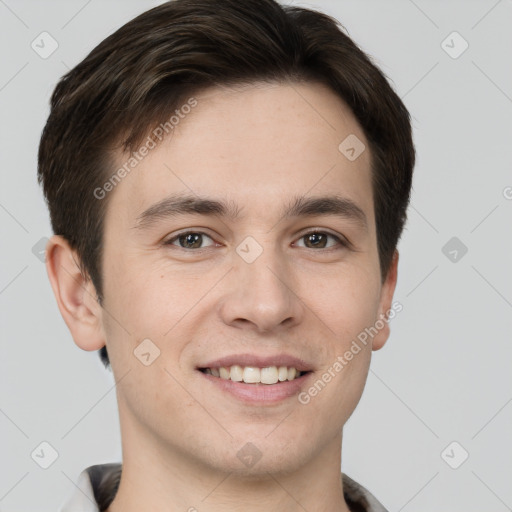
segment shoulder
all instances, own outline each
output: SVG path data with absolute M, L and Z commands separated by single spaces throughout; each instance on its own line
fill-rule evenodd
M 367 489 L 344 473 L 342 473 L 342 478 L 345 500 L 351 511 L 352 512 L 389 512 L 384 507 Z
M 107 509 L 115 496 L 119 485 L 122 467 L 122 463 L 108 463 L 89 466 L 80 473 L 77 479 L 73 493 L 59 510 L 59 512 L 102 512 Z

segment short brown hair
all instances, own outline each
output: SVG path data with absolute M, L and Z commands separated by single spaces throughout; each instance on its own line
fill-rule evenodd
M 81 62 L 61 78 L 51 97 L 51 111 L 41 137 L 38 158 L 38 180 L 43 186 L 54 232 L 63 236 L 80 257 L 81 272 L 92 280 L 101 305 L 103 295 L 101 266 L 103 225 L 108 199 L 98 200 L 93 192 L 112 175 L 115 150 L 133 152 L 153 128 L 168 119 L 170 114 L 190 95 L 210 86 L 293 81 L 326 83 L 351 109 L 368 139 L 372 161 L 372 180 L 381 276 L 385 278 L 404 225 L 409 201 L 415 157 L 409 113 L 385 76 L 372 61 L 346 34 L 337 20 L 317 11 L 291 6 L 283 6 L 272 0 L 172 0 L 139 15 L 104 40 Z M 99 354 L 106 367 L 110 364 L 105 346 Z

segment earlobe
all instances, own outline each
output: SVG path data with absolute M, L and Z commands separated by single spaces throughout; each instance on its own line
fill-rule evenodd
M 392 307 L 392 302 L 397 280 L 399 254 L 397 249 L 395 250 L 389 270 L 381 290 L 381 296 L 378 314 L 376 320 L 376 327 L 379 327 L 378 332 L 372 340 L 372 350 L 376 351 L 382 348 L 386 342 L 390 334 L 390 328 L 388 322 L 388 315 Z
M 105 345 L 105 338 L 102 326 L 102 309 L 97 300 L 97 295 L 93 283 L 88 277 L 84 277 L 80 271 L 78 256 L 61 235 L 54 235 L 48 242 L 46 250 L 46 267 L 48 276 L 61 314 L 72 335 L 76 345 L 86 351 L 98 350 Z

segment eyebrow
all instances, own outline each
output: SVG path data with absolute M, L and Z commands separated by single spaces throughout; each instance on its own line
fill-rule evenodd
M 240 219 L 241 208 L 233 202 L 226 202 L 210 198 L 191 195 L 173 194 L 150 206 L 139 215 L 133 228 L 140 230 L 147 229 L 159 220 L 190 214 L 197 214 L 209 216 L 217 216 L 234 221 Z M 368 223 L 364 211 L 351 199 L 335 195 L 317 197 L 295 196 L 283 209 L 279 218 L 308 217 L 333 215 L 354 222 L 364 229 L 368 231 Z

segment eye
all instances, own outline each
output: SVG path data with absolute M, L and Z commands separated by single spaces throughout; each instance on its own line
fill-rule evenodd
M 164 245 L 173 245 L 186 250 L 202 249 L 216 244 L 210 236 L 203 232 L 199 231 L 186 231 L 178 234 L 164 242 Z M 324 231 L 314 230 L 304 234 L 298 239 L 306 241 L 304 247 L 310 249 L 329 249 L 337 246 L 348 247 L 350 244 L 343 239 L 333 234 Z M 212 242 L 207 245 L 203 245 L 204 239 L 208 239 Z M 328 239 L 334 240 L 334 243 L 329 244 Z
M 209 236 L 202 232 L 188 231 L 179 234 L 166 241 L 164 245 L 177 245 L 181 248 L 186 249 L 202 249 L 201 245 L 205 237 L 211 240 L 213 243 L 208 245 L 214 245 L 215 243 Z
M 339 245 L 345 248 L 348 244 L 339 237 L 330 233 L 317 230 L 315 230 L 302 235 L 298 240 L 305 240 L 305 248 L 319 249 L 318 248 L 322 249 L 334 247 L 337 245 Z M 329 247 L 327 244 L 328 238 L 334 239 L 336 243 L 332 244 Z

